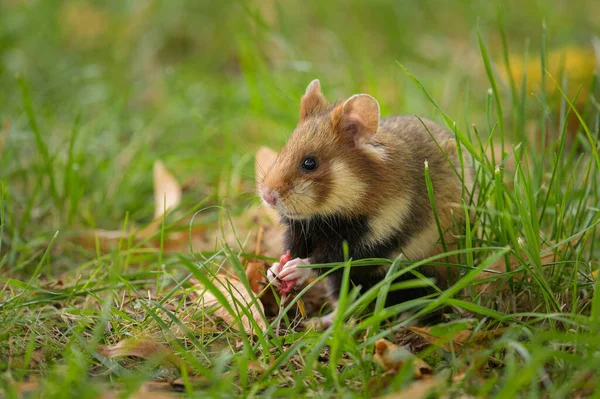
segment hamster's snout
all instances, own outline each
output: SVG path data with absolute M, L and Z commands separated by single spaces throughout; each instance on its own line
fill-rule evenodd
M 276 206 L 277 203 L 279 199 L 279 194 L 274 190 L 266 186 L 262 186 L 260 192 L 261 190 L 261 196 L 262 198 L 265 202 L 266 203 L 271 206 Z

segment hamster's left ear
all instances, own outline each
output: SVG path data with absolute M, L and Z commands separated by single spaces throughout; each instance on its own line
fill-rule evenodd
M 372 135 L 378 130 L 380 115 L 380 108 L 376 99 L 369 95 L 365 94 L 358 94 L 349 98 L 343 105 L 340 111 L 341 115 L 340 126 L 343 130 L 345 134 L 352 134 L 358 147 L 371 138 Z
M 310 116 L 326 109 L 327 107 L 327 101 L 322 93 L 320 83 L 318 79 L 315 79 L 308 85 L 304 95 L 301 100 L 300 109 L 300 122 L 306 119 Z

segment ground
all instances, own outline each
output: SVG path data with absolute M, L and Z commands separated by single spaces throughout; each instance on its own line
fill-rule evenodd
M 170 1 L 77 1 L 9 0 L 0 3 L 0 380 L 4 396 L 83 397 L 168 394 L 217 397 L 240 396 L 373 397 L 432 388 L 437 394 L 506 397 L 584 397 L 598 392 L 600 296 L 595 293 L 600 245 L 600 158 L 598 154 L 598 39 L 600 3 L 591 0 L 512 3 L 462 1 L 380 2 Z M 193 283 L 203 284 L 224 307 L 234 305 L 211 280 L 223 272 L 243 290 L 248 282 L 244 263 L 257 257 L 254 240 L 263 219 L 256 207 L 254 157 L 261 145 L 279 149 L 297 122 L 299 97 L 313 78 L 319 78 L 326 97 L 337 100 L 363 91 L 378 99 L 384 114 L 420 114 L 447 126 L 476 160 L 479 195 L 469 206 L 473 219 L 457 227 L 461 279 L 449 289 L 387 311 L 367 306 L 378 294 L 342 298 L 340 319 L 326 332 L 305 331 L 289 320 L 265 320 L 256 312 L 242 326 L 239 305 L 229 313 L 202 306 L 203 293 Z M 258 258 L 270 263 L 277 256 L 261 244 Z M 157 184 L 167 184 L 169 196 L 155 195 Z M 394 266 L 403 271 L 412 265 L 399 262 Z

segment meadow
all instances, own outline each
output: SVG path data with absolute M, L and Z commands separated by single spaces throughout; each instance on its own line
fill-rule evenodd
M 594 0 L 533 2 L 425 1 L 183 1 L 88 1 L 7 0 L 0 2 L 0 383 L 3 397 L 381 397 L 591 397 L 600 395 L 600 294 L 596 293 L 600 255 L 600 114 L 598 73 L 600 62 L 600 3 Z M 464 204 L 473 217 L 457 227 L 460 279 L 448 289 L 384 310 L 380 296 L 391 288 L 388 280 L 361 297 L 355 288 L 342 296 L 336 324 L 325 331 L 303 330 L 281 312 L 270 319 L 223 295 L 214 280 L 225 271 L 244 287 L 248 287 L 247 260 L 272 262 L 277 256 L 249 240 L 256 232 L 255 153 L 264 146 L 279 150 L 297 123 L 299 100 L 308 83 L 318 77 L 327 98 L 340 100 L 355 93 L 369 93 L 379 100 L 382 114 L 417 114 L 446 125 L 473 159 L 479 190 L 474 200 Z M 202 284 L 230 316 L 221 318 L 218 307 L 199 306 L 204 293 L 193 283 Z M 393 260 L 390 273 L 412 273 L 419 264 Z M 391 366 L 381 365 L 382 339 L 394 344 Z M 177 193 L 176 207 L 155 191 L 158 183 Z M 427 327 L 419 321 L 444 311 L 443 317 Z M 369 264 L 370 260 L 349 260 L 337 268 Z M 424 284 L 424 278 L 415 272 L 413 284 Z M 412 314 L 390 322 L 388 316 Z M 444 264 L 443 256 L 429 261 Z

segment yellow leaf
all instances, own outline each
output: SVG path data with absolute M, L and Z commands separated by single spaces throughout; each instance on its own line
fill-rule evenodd
M 568 80 L 569 96 L 572 97 L 576 92 L 581 84 L 582 92 L 576 101 L 580 104 L 585 104 L 589 94 L 587 90 L 594 75 L 594 71 L 597 65 L 596 56 L 593 49 L 574 46 L 568 46 L 549 51 L 546 62 L 546 69 L 557 81 L 562 70 Z M 505 82 L 508 82 L 508 71 L 510 70 L 517 86 L 519 87 L 524 77 L 525 72 L 527 76 L 527 86 L 528 94 L 532 91 L 539 92 L 541 87 L 542 77 L 546 78 L 545 74 L 542 70 L 540 57 L 534 56 L 529 56 L 526 64 L 523 57 L 514 53 L 510 58 L 508 69 L 503 65 L 500 66 L 500 72 Z M 556 91 L 555 85 L 551 82 L 546 81 L 546 91 L 550 95 Z

